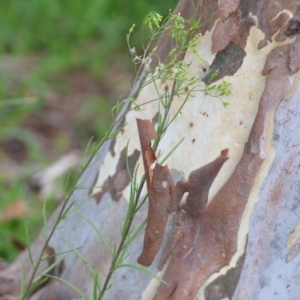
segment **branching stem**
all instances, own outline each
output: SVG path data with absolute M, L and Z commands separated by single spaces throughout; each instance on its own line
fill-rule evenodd
M 144 186 L 145 182 L 145 175 L 140 184 L 135 196 L 134 205 L 134 209 L 128 221 L 123 235 L 119 245 L 116 253 L 112 260 L 110 268 L 99 296 L 97 300 L 102 300 L 105 293 L 108 287 L 111 278 L 114 272 L 116 267 L 116 263 L 118 260 L 123 250 L 124 245 L 131 229 L 131 227 L 135 214 L 137 211 L 136 209 L 138 205 L 142 190 Z M 175 95 L 176 79 L 173 83 L 169 101 L 167 106 L 165 109 L 164 118 L 163 116 L 162 124 L 160 128 L 160 132 L 158 132 L 158 136 L 153 146 L 153 150 L 156 151 L 166 128 L 165 127 L 170 109 L 172 103 Z

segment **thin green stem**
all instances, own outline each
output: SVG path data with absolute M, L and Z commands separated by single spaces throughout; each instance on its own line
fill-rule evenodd
M 129 219 L 127 225 L 125 229 L 124 234 L 119 245 L 116 253 L 112 260 L 110 268 L 100 294 L 98 298 L 98 300 L 104 299 L 103 298 L 103 297 L 106 291 L 111 278 L 115 270 L 116 263 L 118 260 L 121 254 L 129 232 L 131 228 L 131 227 L 134 217 L 135 214 L 132 214 Z M 137 192 L 135 199 L 135 209 L 136 209 L 141 192 L 145 182 L 145 178 L 143 178 L 139 189 Z
M 163 119 L 162 123 L 160 127 L 160 132 L 158 132 L 158 137 L 154 144 L 153 148 L 157 148 L 158 145 L 164 134 L 166 129 L 165 127 L 167 120 L 168 115 L 170 110 L 171 104 L 175 95 L 175 90 L 177 82 L 176 80 L 175 80 L 172 85 L 172 91 L 171 89 L 170 99 L 166 109 L 165 110 L 164 118 Z
M 171 14 L 160 24 L 161 17 L 156 13 L 152 13 L 152 20 L 148 28 L 151 34 L 150 41 L 145 48 L 143 43 L 144 53 L 142 58 L 137 56 L 131 51 L 135 61 L 140 63 L 139 68 L 135 67 L 137 73 L 131 93 L 131 97 L 126 100 L 119 102 L 111 112 L 118 112 L 115 120 L 99 144 L 94 147 L 92 154 L 88 161 L 82 168 L 77 181 L 91 164 L 92 160 L 105 142 L 115 137 L 123 126 L 119 126 L 127 111 L 133 109 L 140 109 L 141 106 L 159 100 L 159 118 L 157 130 L 157 138 L 153 144 L 153 151 L 157 150 L 160 142 L 170 125 L 178 115 L 184 105 L 193 92 L 198 90 L 193 85 L 200 79 L 195 77 L 190 79 L 186 78 L 186 71 L 191 64 L 177 63 L 189 47 L 195 51 L 193 52 L 199 54 L 196 48 L 196 30 L 201 26 L 200 21 L 191 22 L 184 20 L 182 16 Z M 122 237 L 118 247 L 114 246 L 112 261 L 103 286 L 98 297 L 98 300 L 102 299 L 109 286 L 110 281 L 116 268 L 123 266 L 130 266 L 122 264 L 126 256 L 126 251 L 127 247 L 130 242 L 128 238 L 131 234 L 131 226 L 136 213 L 146 201 L 147 195 L 141 200 L 141 193 L 146 181 L 143 175 L 139 185 L 136 182 L 136 174 L 131 178 L 134 188 L 131 198 L 130 207 L 127 212 L 122 231 Z M 151 59 L 155 54 L 154 50 L 148 54 L 151 44 L 157 37 L 161 36 L 163 32 L 171 37 L 171 42 L 174 43 L 173 50 L 169 52 L 167 59 L 169 62 L 167 66 L 162 68 L 156 73 L 150 72 L 151 60 L 148 64 L 146 59 Z M 37 260 L 36 264 L 33 263 L 33 271 L 30 277 L 28 288 L 24 295 L 28 298 L 30 291 L 35 289 L 34 284 L 36 274 L 48 245 L 56 229 L 71 207 L 73 203 L 67 208 L 69 202 L 73 193 L 78 187 L 75 183 L 67 195 L 49 235 L 46 239 Z M 158 98 L 138 105 L 133 101 L 141 90 L 150 83 L 154 85 Z M 223 85 L 213 86 L 203 89 L 209 94 L 216 97 L 228 96 L 230 92 L 228 83 Z M 179 96 L 186 93 L 185 99 L 171 119 L 169 118 L 170 110 L 175 95 Z M 164 79 L 173 81 L 171 92 L 167 91 L 163 94 L 160 93 L 156 81 L 160 79 Z M 134 25 L 130 30 L 126 38 L 129 50 L 132 50 L 129 43 L 130 35 L 134 27 Z M 172 68 L 178 68 L 179 72 L 173 73 Z M 163 108 L 164 112 L 160 113 L 161 105 Z M 147 25 L 144 21 L 143 29 Z M 126 161 L 127 169 L 129 170 L 128 163 Z M 188 87 L 193 87 L 189 92 Z
M 111 278 L 116 268 L 116 264 L 120 257 L 125 243 L 131 228 L 132 223 L 136 212 L 137 212 L 137 207 L 142 207 L 138 205 L 142 190 L 146 181 L 144 176 L 136 193 L 135 198 L 134 205 L 134 209 L 126 225 L 122 238 L 118 247 L 115 255 L 112 260 L 109 271 L 107 275 L 103 286 L 99 296 L 97 300 L 102 300 L 105 293 L 108 287 Z M 170 109 L 175 93 L 176 81 L 174 81 L 172 86 L 172 90 L 170 95 L 170 99 L 167 107 L 165 111 L 164 117 L 162 122 L 162 126 L 157 139 L 153 146 L 153 150 L 156 151 L 158 147 L 160 140 L 161 142 L 162 135 L 165 131 L 164 127 L 167 121 L 168 116 Z
M 111 126 L 98 146 L 97 144 L 96 150 L 91 156 L 81 170 L 80 174 L 79 174 L 75 183 L 70 190 L 60 210 L 53 227 L 52 228 L 49 235 L 45 241 L 36 263 L 33 267 L 33 271 L 30 277 L 27 290 L 26 289 L 25 296 L 32 287 L 33 282 L 40 264 L 42 260 L 44 254 L 53 235 L 57 227 L 61 220 L 62 215 L 73 193 L 76 189 L 77 183 L 82 175 L 89 166 L 92 160 L 95 156 L 104 143 L 108 140 L 111 133 L 117 128 L 119 123 L 121 122 L 124 117 L 126 112 L 129 108 L 128 106 L 124 111 L 119 114 L 119 116 Z M 142 84 L 145 79 L 145 76 L 141 76 L 141 77 L 138 81 L 138 85 L 136 89 L 133 93 L 132 97 L 136 97 L 140 90 Z M 28 299 L 29 294 L 24 298 Z
M 52 228 L 49 235 L 46 240 L 38 257 L 38 259 L 36 265 L 35 265 L 29 281 L 27 292 L 29 291 L 32 286 L 36 273 L 41 262 L 44 254 L 49 243 L 59 223 L 61 217 L 73 193 L 76 187 L 76 184 L 79 179 L 84 172 L 86 170 L 94 156 L 92 156 L 85 165 L 78 176 L 77 181 L 69 192 L 68 195 L 64 201 L 64 202 L 57 218 L 55 224 Z M 29 295 L 27 295 L 25 299 L 27 299 Z

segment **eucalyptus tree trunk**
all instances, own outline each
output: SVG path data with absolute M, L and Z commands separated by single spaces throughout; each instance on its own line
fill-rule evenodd
M 167 160 L 168 167 L 185 173 L 189 196 L 183 209 L 170 213 L 159 252 L 150 255 L 147 249 L 152 246 L 145 239 L 143 230 L 136 238 L 127 250 L 128 255 L 124 264 L 137 264 L 137 259 L 150 270 L 163 278 L 168 285 L 163 284 L 147 274 L 133 268 L 123 267 L 116 270 L 111 279 L 111 287 L 105 294 L 104 299 L 204 299 L 208 300 L 229 299 L 299 299 L 300 249 L 300 91 L 298 87 L 300 62 L 300 2 L 295 0 L 284 1 L 256 0 L 203 0 L 199 1 L 181 0 L 174 13 L 179 13 L 186 19 L 196 16 L 203 24 L 197 47 L 207 67 L 200 66 L 193 54 L 187 51 L 183 59 L 191 64 L 189 71 L 197 76 L 210 71 L 217 73 L 215 79 L 205 75 L 203 81 L 210 84 L 225 80 L 231 83 L 231 93 L 228 98 L 229 106 L 224 107 L 220 101 L 202 92 L 196 92 L 181 109 L 180 97 L 174 99 L 170 112 L 171 117 L 180 109 L 180 113 L 168 129 L 157 149 L 167 154 L 183 137 L 185 139 Z M 103 235 L 111 247 L 121 240 L 121 230 L 127 209 L 130 189 L 128 169 L 132 172 L 139 162 L 139 177 L 144 172 L 142 165 L 147 165 L 146 150 L 140 144 L 136 121 L 157 123 L 157 104 L 152 102 L 146 105 L 142 111 L 129 111 L 125 117 L 126 126 L 114 142 L 106 142 L 80 180 L 88 189 L 76 190 L 71 199 L 79 207 L 63 221 L 48 243 L 53 254 L 70 250 L 68 244 L 75 248 L 81 247 L 80 252 L 86 261 L 82 261 L 74 252 L 68 254 L 55 272 L 60 278 L 71 283 L 84 293 L 88 299 L 92 299 L 93 278 L 89 272 L 87 265 L 98 271 L 100 282 L 104 281 L 110 267 L 111 256 L 91 225 L 77 213 L 86 216 Z M 0 271 L 0 295 L 18 296 L 20 284 L 20 264 L 26 275 L 24 285 L 28 284 L 32 267 L 26 251 L 12 265 Z M 33 295 L 30 299 L 78 299 L 76 292 L 63 282 L 51 279 Z M 145 103 L 156 97 L 156 88 L 165 89 L 165 83 L 157 82 L 142 89 L 137 98 L 139 104 Z M 195 201 L 204 197 L 207 201 L 198 213 L 192 214 L 198 209 L 189 204 L 193 195 L 192 180 L 199 189 L 209 181 L 208 188 L 201 190 Z M 172 49 L 170 38 L 166 36 L 158 42 L 157 54 L 163 61 Z M 147 218 L 147 203 L 136 213 L 131 228 L 136 228 Z M 190 172 L 204 165 L 209 166 L 205 172 L 194 180 Z M 33 258 L 42 246 L 42 239 L 38 239 L 32 246 Z M 59 209 L 48 223 L 49 231 L 52 226 Z M 47 268 L 47 260 L 40 265 L 40 270 Z M 154 257 L 140 256 L 144 244 L 143 254 Z M 141 197 L 148 191 L 143 189 Z M 151 164 L 148 171 L 154 170 Z M 156 218 L 153 214 L 147 219 Z M 218 159 L 223 161 L 217 166 Z

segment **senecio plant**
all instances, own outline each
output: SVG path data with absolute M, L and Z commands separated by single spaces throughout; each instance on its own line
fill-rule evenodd
M 136 73 L 135 86 L 129 98 L 118 102 L 112 110 L 113 123 L 101 141 L 93 146 L 91 156 L 84 165 L 78 179 L 90 164 L 92 159 L 104 142 L 110 139 L 114 139 L 126 124 L 121 126 L 120 122 L 128 110 L 140 111 L 148 103 L 139 104 L 136 100 L 137 95 L 146 85 L 153 84 L 156 90 L 157 96 L 149 102 L 157 102 L 159 115 L 157 128 L 150 139 L 155 139 L 151 150 L 156 151 L 162 138 L 170 125 L 175 119 L 186 103 L 197 91 L 201 91 L 221 100 L 224 106 L 228 106 L 227 97 L 230 93 L 230 84 L 225 81 L 217 85 L 205 85 L 201 80 L 203 75 L 188 77 L 188 70 L 192 63 L 197 63 L 200 69 L 204 68 L 204 62 L 197 48 L 199 35 L 198 31 L 201 26 L 201 20 L 192 19 L 186 20 L 179 14 L 169 13 L 165 19 L 156 12 L 150 12 L 143 21 L 143 34 L 149 34 L 150 40 L 145 47 L 143 44 L 143 54 L 138 54 L 136 48 L 130 45 L 130 38 L 135 26 L 131 27 L 126 37 L 127 44 L 130 52 Z M 68 252 L 56 254 L 49 244 L 51 238 L 63 219 L 67 218 L 72 213 L 77 213 L 90 224 L 96 232 L 99 238 L 104 244 L 111 257 L 110 267 L 104 281 L 100 283 L 97 270 L 92 269 L 81 254 L 79 249 L 74 247 L 65 241 L 66 245 L 86 264 L 94 280 L 93 300 L 103 299 L 105 293 L 111 286 L 110 281 L 114 273 L 118 268 L 125 267 L 134 268 L 144 272 L 166 284 L 162 279 L 143 266 L 123 263 L 127 256 L 127 251 L 129 246 L 146 225 L 147 219 L 136 230 L 131 227 L 135 215 L 144 204 L 148 195 L 141 197 L 141 193 L 146 181 L 146 175 L 139 179 L 137 177 L 138 165 L 131 175 L 127 162 L 128 174 L 131 180 L 130 187 L 130 195 L 128 209 L 121 230 L 121 239 L 118 245 L 111 248 L 105 238 L 93 223 L 86 217 L 79 213 L 78 209 L 84 202 L 75 207 L 74 202 L 69 203 L 71 196 L 76 189 L 83 188 L 79 183 L 72 187 L 65 199 L 56 221 L 50 232 L 44 232 L 44 244 L 36 262 L 28 246 L 29 254 L 33 269 L 27 290 L 24 286 L 24 274 L 21 281 L 21 299 L 27 298 L 49 279 L 54 279 L 65 283 L 75 290 L 82 299 L 88 299 L 85 294 L 72 284 L 59 277 L 59 274 L 53 272 L 63 261 Z M 168 35 L 172 43 L 172 48 L 163 63 L 156 54 L 156 48 L 152 49 L 153 42 L 163 35 Z M 175 96 L 179 96 L 182 102 L 178 110 L 173 116 L 168 115 Z M 187 64 L 182 60 L 187 50 L 195 54 L 196 60 Z M 160 166 L 173 153 L 183 140 L 180 140 L 175 147 L 160 160 Z M 164 91 L 160 91 L 157 85 L 158 80 L 171 82 L 171 86 L 166 85 Z M 36 273 L 42 261 L 47 261 L 49 266 L 46 270 L 39 274 Z M 218 74 L 214 72 L 209 75 L 212 81 Z M 45 229 L 47 221 L 44 207 L 44 217 Z M 157 62 L 154 67 L 154 60 Z

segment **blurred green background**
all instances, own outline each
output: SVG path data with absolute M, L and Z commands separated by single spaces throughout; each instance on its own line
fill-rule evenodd
M 175 8 L 177 1 L 173 0 L 160 1 L 156 0 L 127 0 L 123 1 L 109 0 L 0 0 L 0 196 L 0 257 L 9 262 L 26 246 L 26 227 L 28 223 L 29 238 L 32 242 L 42 226 L 42 206 L 47 197 L 46 211 L 49 216 L 64 196 L 64 178 L 60 178 L 53 187 L 52 192 L 45 193 L 42 186 L 35 183 L 32 175 L 50 166 L 56 161 L 75 150 L 84 151 L 91 137 L 100 140 L 111 121 L 110 109 L 118 99 L 125 98 L 134 77 L 133 68 L 125 39 L 127 33 L 132 24 L 136 24 L 136 28 L 132 36 L 131 45 L 141 50 L 141 30 L 143 18 L 152 10 L 166 16 L 169 10 Z M 77 170 L 73 170 L 70 182 L 75 179 Z

